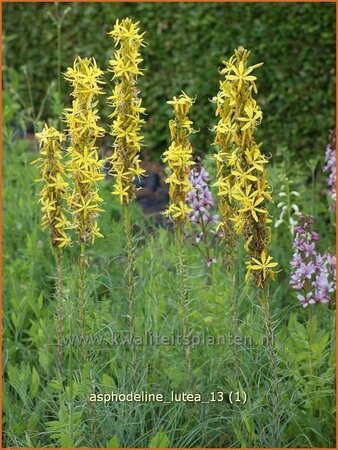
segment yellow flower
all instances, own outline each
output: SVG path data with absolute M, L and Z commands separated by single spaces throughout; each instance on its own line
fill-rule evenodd
M 104 72 L 98 68 L 95 59 L 81 58 L 79 57 L 75 59 L 73 67 L 66 68 L 65 79 L 70 82 L 70 84 L 73 88 L 72 96 L 79 101 L 87 101 L 89 104 L 95 96 L 104 93 L 99 85 L 105 83 L 100 79 Z
M 194 131 L 192 127 L 192 123 L 189 119 L 188 115 L 194 100 L 183 92 L 179 97 L 175 97 L 167 103 L 173 106 L 174 112 L 174 119 L 169 122 L 170 133 L 172 141 L 167 151 L 163 152 L 162 160 L 167 163 L 171 173 L 165 181 L 169 186 L 170 205 L 165 214 L 171 218 L 177 227 L 185 222 L 187 214 L 190 210 L 186 204 L 186 198 L 187 194 L 191 189 L 191 184 L 189 180 L 189 174 L 191 167 L 194 163 L 192 159 L 192 147 L 189 138 L 190 134 Z
M 268 160 L 265 156 L 261 154 L 259 146 L 255 145 L 251 148 L 244 151 L 245 155 L 247 164 L 254 169 L 263 172 L 264 168 L 263 164 L 267 164 Z
M 182 91 L 182 93 L 178 98 L 174 95 L 173 100 L 166 102 L 171 105 L 172 105 L 174 109 L 174 113 L 178 116 L 182 118 L 182 124 L 185 124 L 186 128 L 189 123 L 188 128 L 191 123 L 186 116 L 187 116 L 192 105 L 194 101 L 194 100 Z
M 226 67 L 221 72 L 221 74 L 225 74 L 226 81 L 234 81 L 237 85 L 237 90 L 241 91 L 242 87 L 245 82 L 250 83 L 254 86 L 254 82 L 257 78 L 251 74 L 253 70 L 263 65 L 263 63 L 259 63 L 250 67 L 246 67 L 247 60 L 249 56 L 250 52 L 246 51 L 246 49 L 244 54 L 243 52 L 244 49 L 241 47 L 235 51 L 235 57 L 233 57 L 227 62 L 225 62 Z
M 231 177 L 222 178 L 221 176 L 220 176 L 217 182 L 213 184 L 213 186 L 218 187 L 218 194 L 216 195 L 223 197 L 227 197 L 229 202 L 230 204 L 233 196 L 234 196 L 234 192 L 236 188 L 237 187 L 233 185 Z
M 176 219 L 178 221 L 185 221 L 187 214 L 192 210 L 182 201 L 180 201 L 178 205 L 173 204 L 169 206 L 167 210 L 165 211 L 165 215 L 172 218 L 172 219 Z
M 271 221 L 268 215 L 267 202 L 272 201 L 271 190 L 267 182 L 265 166 L 269 161 L 261 152 L 261 144 L 256 143 L 254 137 L 255 127 L 262 121 L 262 112 L 252 94 L 258 92 L 255 83 L 257 77 L 252 74 L 254 69 L 260 67 L 262 63 L 248 66 L 248 58 L 250 53 L 242 47 L 239 47 L 229 61 L 225 62 L 225 67 L 221 72 L 225 79 L 220 82 L 220 91 L 213 100 L 217 104 L 216 114 L 219 118 L 219 123 L 213 128 L 216 133 L 214 144 L 219 148 L 216 156 L 218 180 L 215 184 L 218 188 L 220 214 L 222 218 L 222 228 L 225 234 L 231 235 L 231 229 L 244 236 L 245 249 L 251 258 L 259 259 L 263 251 L 267 254 L 269 244 L 271 240 L 271 230 L 268 225 Z M 261 288 L 264 284 L 267 272 L 263 271 L 262 276 L 255 274 L 254 279 Z M 228 243 L 232 245 L 231 238 Z
M 261 110 L 257 107 L 256 102 L 252 101 L 254 102 L 248 102 L 244 108 L 244 112 L 246 113 L 246 117 L 238 117 L 237 120 L 242 122 L 246 122 L 244 126 L 242 126 L 241 130 L 244 131 L 250 128 L 250 127 L 254 128 L 259 122 L 262 118 L 262 114 Z
M 32 162 L 37 163 L 40 169 L 42 177 L 39 181 L 43 182 L 44 184 L 40 192 L 40 196 L 39 203 L 41 204 L 42 216 L 42 229 L 50 228 L 51 241 L 53 246 L 64 247 L 70 244 L 70 240 L 65 231 L 70 227 L 64 213 L 63 200 L 65 196 L 68 185 L 64 178 L 65 171 L 62 162 L 62 143 L 65 139 L 64 135 L 52 127 L 48 127 L 46 123 L 41 132 L 36 134 L 40 147 L 40 151 L 41 157 Z
M 253 167 L 251 167 L 246 170 L 241 167 L 239 163 L 237 165 L 237 170 L 233 170 L 232 169 L 231 174 L 237 177 L 239 186 L 240 186 L 244 185 L 250 181 L 257 181 L 257 177 L 251 173 L 256 169 Z
M 97 122 L 99 118 L 97 113 L 95 96 L 103 93 L 100 85 L 104 82 L 100 79 L 103 73 L 97 66 L 94 58 L 76 58 L 73 67 L 66 70 L 65 79 L 70 82 L 73 89 L 71 94 L 74 98 L 71 108 L 66 109 L 65 119 L 70 139 L 68 150 L 69 159 L 66 166 L 73 179 L 73 186 L 68 196 L 67 201 L 72 213 L 72 226 L 78 234 L 80 243 L 93 243 L 96 237 L 101 237 L 96 219 L 102 209 L 98 207 L 103 201 L 99 195 L 97 182 L 103 179 L 102 163 L 99 159 L 96 139 L 104 135 L 104 129 L 98 126 Z
M 238 234 L 242 234 L 246 223 L 244 214 L 242 212 L 236 211 L 230 219 L 233 223 L 233 227 L 235 232 Z
M 274 280 L 274 276 L 277 272 L 272 269 L 278 266 L 278 263 L 273 261 L 272 256 L 267 255 L 266 248 L 261 252 L 260 259 L 252 258 L 250 262 L 246 262 L 247 268 L 246 278 L 245 281 L 247 281 L 249 276 L 252 271 L 257 271 L 256 277 L 258 281 L 258 284 L 261 288 L 266 278 L 270 277 Z
M 111 134 L 114 138 L 113 153 L 109 160 L 111 164 L 111 174 L 114 179 L 114 186 L 112 194 L 118 196 L 121 204 L 127 204 L 136 197 L 135 177 L 139 179 L 145 175 L 145 170 L 141 168 L 139 155 L 143 138 L 140 134 L 141 126 L 145 121 L 140 116 L 145 113 L 145 108 L 141 107 L 142 101 L 138 96 L 137 77 L 144 74 L 138 65 L 143 61 L 138 50 L 145 45 L 143 38 L 144 33 L 139 32 L 139 22 L 135 23 L 127 18 L 121 21 L 117 20 L 113 30 L 109 33 L 119 48 L 114 52 L 114 57 L 110 62 L 109 71 L 113 73 L 113 78 L 116 83 L 112 94 L 109 98 L 110 105 L 114 110 L 110 117 L 113 119 Z
M 250 212 L 255 221 L 257 222 L 259 221 L 257 213 L 258 214 L 259 213 L 263 214 L 267 214 L 267 211 L 263 208 L 259 208 L 259 206 L 264 200 L 264 198 L 248 198 L 244 200 L 243 201 L 243 207 L 238 211 L 242 213 L 249 212 Z

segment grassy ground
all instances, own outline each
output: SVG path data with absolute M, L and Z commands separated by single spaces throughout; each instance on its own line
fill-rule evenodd
M 36 168 L 29 164 L 37 157 L 29 142 L 14 139 L 10 126 L 4 126 L 3 195 L 4 268 L 3 365 L 4 447 L 23 447 L 85 446 L 94 447 L 266 447 L 278 445 L 285 447 L 334 447 L 335 431 L 334 362 L 334 304 L 302 310 L 289 286 L 292 235 L 285 225 L 275 229 L 271 251 L 282 270 L 270 287 L 269 303 L 272 315 L 278 364 L 276 384 L 271 372 L 271 360 L 266 343 L 259 291 L 250 283 L 244 283 L 244 258 L 241 241 L 234 248 L 237 257 L 234 268 L 222 263 L 225 251 L 220 243 L 213 249 L 218 259 L 210 282 L 209 271 L 195 247 L 185 242 L 187 285 L 189 308 L 188 326 L 192 336 L 226 337 L 227 345 L 197 345 L 191 349 L 193 377 L 189 387 L 184 345 L 136 345 L 136 369 L 133 376 L 130 345 L 117 345 L 112 336 L 128 336 L 128 306 L 126 294 L 124 236 L 120 207 L 110 194 L 111 181 L 102 181 L 101 192 L 106 204 L 99 222 L 105 237 L 89 248 L 86 276 L 86 320 L 88 360 L 83 360 L 81 343 L 69 340 L 79 335 L 76 291 L 78 275 L 79 248 L 76 243 L 63 254 L 63 342 L 61 375 L 56 369 L 56 267 L 47 232 L 41 232 L 39 207 L 37 201 Z M 178 334 L 181 326 L 177 296 L 177 246 L 172 231 L 156 227 L 151 218 L 144 217 L 137 204 L 132 204 L 133 242 L 137 258 L 136 315 L 136 331 L 138 335 L 173 336 Z M 276 199 L 281 186 L 278 176 L 286 172 L 300 194 L 298 203 L 304 212 L 315 214 L 317 230 L 322 234 L 323 251 L 333 245 L 334 227 L 328 209 L 323 176 L 319 170 L 323 160 L 318 148 L 318 160 L 310 162 L 308 167 L 297 167 L 293 164 L 271 167 L 269 173 Z M 209 399 L 212 392 L 224 392 L 224 400 L 207 403 L 182 402 L 163 403 L 88 402 L 90 394 L 112 392 L 146 391 L 170 396 L 170 392 L 196 392 Z M 242 401 L 231 405 L 228 394 L 239 391 Z M 270 213 L 276 218 L 281 213 L 275 204 Z M 214 170 L 211 160 L 204 162 L 212 174 Z M 237 336 L 237 344 L 229 343 L 230 335 Z M 232 290 L 233 274 L 236 278 L 236 287 Z M 276 385 L 279 396 L 278 405 L 275 394 Z M 243 405 L 243 390 L 248 398 Z

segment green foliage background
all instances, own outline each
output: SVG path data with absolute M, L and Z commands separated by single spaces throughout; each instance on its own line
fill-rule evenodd
M 325 131 L 334 126 L 335 74 L 335 3 L 294 4 L 198 3 L 148 3 L 140 4 L 108 3 L 70 4 L 58 4 L 58 14 L 70 7 L 62 26 L 62 70 L 71 65 L 75 56 L 95 56 L 101 68 L 105 70 L 113 51 L 113 42 L 107 35 L 117 18 L 129 17 L 140 20 L 149 46 L 143 51 L 145 75 L 140 82 L 144 101 L 148 114 L 145 130 L 145 142 L 154 154 L 159 155 L 168 142 L 167 121 L 172 113 L 166 101 L 183 90 L 198 97 L 192 116 L 196 126 L 202 131 L 195 137 L 195 149 L 201 152 L 210 150 L 211 135 L 208 130 L 214 123 L 214 105 L 208 101 L 217 93 L 219 76 L 217 70 L 223 60 L 231 56 L 235 47 L 242 45 L 252 51 L 252 63 L 264 61 L 264 65 L 258 72 L 258 101 L 263 108 L 264 118 L 257 137 L 264 140 L 266 151 L 282 158 L 285 148 L 299 161 L 325 147 L 327 136 Z M 56 7 L 52 4 L 5 3 L 3 7 L 4 25 L 4 63 L 19 72 L 21 94 L 24 102 L 29 103 L 23 67 L 27 69 L 31 82 L 35 109 L 38 109 L 52 80 L 57 77 L 57 30 L 49 15 Z M 44 112 L 45 117 L 51 113 L 52 102 L 47 99 Z M 103 105 L 103 119 L 110 111 Z M 66 95 L 62 102 L 68 103 Z

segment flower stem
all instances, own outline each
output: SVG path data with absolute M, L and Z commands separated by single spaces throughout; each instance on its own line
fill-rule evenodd
M 57 367 L 60 374 L 61 372 L 62 348 L 61 344 L 62 338 L 62 301 L 63 293 L 62 270 L 62 251 L 60 248 L 56 248 L 54 253 L 55 255 L 57 271 L 57 286 L 56 290 L 57 304 Z
M 86 363 L 89 361 L 89 358 L 86 337 L 86 320 L 85 297 L 85 277 L 86 255 L 86 248 L 85 243 L 81 242 L 80 250 L 80 257 L 79 266 L 80 270 L 79 279 L 79 309 L 80 329 L 80 333 L 83 352 L 83 362 Z M 97 439 L 96 421 L 95 416 L 94 406 L 92 402 L 89 402 L 88 409 L 91 433 L 94 439 Z M 89 382 L 92 383 L 91 373 L 89 373 Z
M 208 284 L 212 285 L 213 277 L 213 265 L 212 258 L 210 252 L 208 237 L 208 234 L 205 222 L 204 223 L 203 215 L 204 214 L 200 213 L 201 227 L 203 235 L 203 241 L 205 245 L 206 253 L 207 263 L 210 262 L 209 268 L 208 279 Z
M 236 265 L 233 269 L 231 284 L 231 304 L 230 308 L 231 326 L 231 332 L 233 352 L 233 358 L 235 378 L 237 381 L 238 375 L 238 356 L 236 339 L 238 324 L 237 296 L 236 295 Z
M 312 356 L 312 347 L 311 349 L 312 344 L 311 333 L 309 330 L 309 324 L 312 325 L 313 317 L 312 305 L 309 305 L 308 309 L 309 311 L 309 319 L 307 328 L 308 338 L 308 353 L 309 367 L 309 371 L 311 378 L 312 378 L 314 374 Z
M 125 233 L 127 248 L 127 289 L 128 295 L 129 317 L 129 323 L 131 338 L 132 367 L 133 378 L 136 371 L 136 350 L 134 341 L 135 337 L 135 258 L 133 246 L 132 231 L 130 219 L 129 209 L 128 205 L 124 205 L 124 223 Z
M 31 108 L 31 112 L 32 116 L 31 116 L 34 127 L 36 125 L 35 123 L 37 119 L 36 115 L 35 114 L 35 110 L 33 98 L 31 83 L 29 77 L 28 70 L 26 66 L 24 66 L 24 74 L 26 79 L 27 89 L 29 97 L 30 106 Z
M 178 225 L 175 229 L 176 241 L 178 249 L 178 279 L 179 301 L 179 311 L 181 322 L 181 330 L 183 341 L 185 344 L 189 338 L 189 329 L 188 318 L 189 310 L 187 300 L 186 278 L 184 245 L 183 232 L 182 228 Z M 189 385 L 192 388 L 194 384 L 193 376 L 191 346 L 189 345 L 184 345 L 185 351 L 185 360 L 188 377 Z
M 269 296 L 268 287 L 266 284 L 262 290 L 262 310 L 265 328 L 265 334 L 272 379 L 272 392 L 270 396 L 270 401 L 272 409 L 272 415 L 273 419 L 272 426 L 272 439 L 271 446 L 276 448 L 280 447 L 280 395 L 278 382 L 277 367 L 278 363 L 277 360 L 277 356 L 275 348 L 275 341 L 274 332 L 268 298 Z
M 61 29 L 62 25 L 61 21 L 57 23 L 57 55 L 58 75 L 58 94 L 59 98 L 58 101 L 61 102 L 62 90 L 62 86 L 61 79 L 62 75 L 61 70 Z
M 78 298 L 79 312 L 80 332 L 81 340 L 83 351 L 83 355 L 85 362 L 87 359 L 87 348 L 85 340 L 86 336 L 86 329 L 85 322 L 86 324 L 85 307 L 85 276 L 86 254 L 86 250 L 85 243 L 81 241 L 80 248 L 79 271 L 79 287 Z
M 68 372 L 68 376 L 69 398 L 69 435 L 71 439 L 71 442 L 73 442 L 73 436 L 74 432 L 73 427 L 74 398 L 73 379 L 73 351 L 71 339 L 70 338 L 68 353 L 69 351 Z M 69 336 L 72 336 L 72 329 L 73 317 L 72 319 L 73 314 L 71 313 L 69 316 Z M 73 312 L 73 308 L 71 311 Z

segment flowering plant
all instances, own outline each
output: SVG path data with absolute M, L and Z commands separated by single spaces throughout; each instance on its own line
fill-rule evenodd
M 51 242 L 54 247 L 64 247 L 70 244 L 70 239 L 65 232 L 69 226 L 68 220 L 66 219 L 63 202 L 65 197 L 68 184 L 65 179 L 65 170 L 62 161 L 62 143 L 65 139 L 64 135 L 52 127 L 48 127 L 46 123 L 41 132 L 35 135 L 39 143 L 41 156 L 33 162 L 38 164 L 42 178 L 36 181 L 43 182 L 43 186 L 40 192 L 40 196 L 39 203 L 41 204 L 42 216 L 42 229 L 50 229 Z
M 188 115 L 194 100 L 183 92 L 179 97 L 173 97 L 173 100 L 166 102 L 174 108 L 174 118 L 169 122 L 169 126 L 171 138 L 171 143 L 169 147 L 163 154 L 163 162 L 167 163 L 171 173 L 165 181 L 169 186 L 169 190 L 170 204 L 165 213 L 177 226 L 183 225 L 186 221 L 190 209 L 186 203 L 186 198 L 187 194 L 191 189 L 191 183 L 189 179 L 190 168 L 194 165 L 192 158 L 192 146 L 188 137 L 195 131 L 192 126 L 192 122 Z
M 103 237 L 98 226 L 97 217 L 102 210 L 101 205 L 103 201 L 99 194 L 98 182 L 104 178 L 102 171 L 102 162 L 99 158 L 96 140 L 104 135 L 104 129 L 98 125 L 99 116 L 95 97 L 103 93 L 101 85 L 105 83 L 101 79 L 103 72 L 98 68 L 94 58 L 76 58 L 73 67 L 69 67 L 65 74 L 65 78 L 73 88 L 72 95 L 73 99 L 71 108 L 67 108 L 65 112 L 65 120 L 71 144 L 68 148 L 69 159 L 66 165 L 67 169 L 73 180 L 73 185 L 67 199 L 68 204 L 73 213 L 72 217 L 73 221 L 72 226 L 78 234 L 80 243 L 94 243 L 96 237 Z
M 134 23 L 127 17 L 121 21 L 117 20 L 113 29 L 109 34 L 114 40 L 118 48 L 110 62 L 109 72 L 113 74 L 115 85 L 112 95 L 108 99 L 113 110 L 111 117 L 113 121 L 111 128 L 111 134 L 114 138 L 113 153 L 110 158 L 111 168 L 110 172 L 114 179 L 114 186 L 112 194 L 118 197 L 121 204 L 125 205 L 135 198 L 136 190 L 135 179 L 146 175 L 140 164 L 140 154 L 143 137 L 140 133 L 141 127 L 144 122 L 141 116 L 145 114 L 145 110 L 142 106 L 142 100 L 139 96 L 137 81 L 138 76 L 143 76 L 143 71 L 139 66 L 142 60 L 139 49 L 145 45 L 143 38 L 144 33 L 141 33 L 138 26 L 139 22 Z
M 248 60 L 250 52 L 240 46 L 228 61 L 224 61 L 225 67 L 219 72 L 225 77 L 220 83 L 220 91 L 213 100 L 217 104 L 216 114 L 219 118 L 218 124 L 214 127 L 215 135 L 214 145 L 218 146 L 218 152 L 215 156 L 217 164 L 217 186 L 220 199 L 221 229 L 228 242 L 229 247 L 233 244 L 233 232 L 243 235 L 245 242 L 245 249 L 248 255 L 246 281 L 251 274 L 258 287 L 263 288 L 269 278 L 273 279 L 276 272 L 274 269 L 277 265 L 268 254 L 271 237 L 270 219 L 267 208 L 268 203 L 272 202 L 271 189 L 268 183 L 265 166 L 268 162 L 268 158 L 261 152 L 262 143 L 256 143 L 254 133 L 262 118 L 262 112 L 253 95 L 258 92 L 255 83 L 256 78 L 253 74 L 254 69 L 260 67 L 263 63 L 248 66 Z
M 186 200 L 188 206 L 191 210 L 188 214 L 188 218 L 192 226 L 193 231 L 189 236 L 193 238 L 194 244 L 198 249 L 206 261 L 208 267 L 217 262 L 216 258 L 211 253 L 211 247 L 214 240 L 221 235 L 221 231 L 215 231 L 218 223 L 218 216 L 212 214 L 212 209 L 214 205 L 213 197 L 208 185 L 210 178 L 209 174 L 201 164 L 199 160 L 190 172 L 189 177 L 192 187 L 192 189 L 188 192 Z M 202 243 L 204 246 L 204 251 L 201 247 Z
M 330 300 L 331 294 L 335 292 L 336 276 L 336 257 L 328 253 L 322 254 L 317 251 L 316 246 L 320 237 L 312 228 L 314 221 L 312 217 L 299 214 L 299 224 L 295 227 L 295 238 L 293 244 L 295 251 L 290 263 L 293 270 L 290 280 L 291 286 L 298 292 L 297 298 L 305 309 L 310 305 L 320 303 L 327 304 Z
M 328 172 L 328 178 L 327 182 L 328 190 L 328 194 L 331 198 L 333 202 L 332 209 L 334 209 L 336 205 L 336 151 L 335 134 L 331 132 L 330 138 L 330 142 L 326 148 L 325 161 L 324 172 Z

